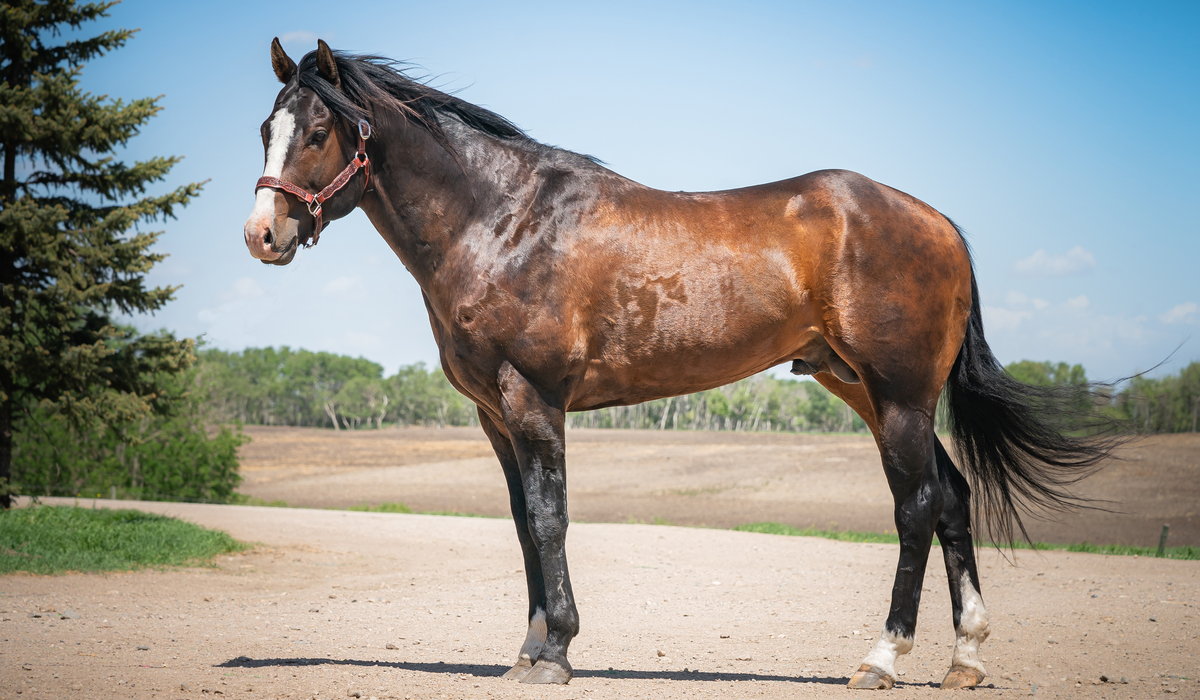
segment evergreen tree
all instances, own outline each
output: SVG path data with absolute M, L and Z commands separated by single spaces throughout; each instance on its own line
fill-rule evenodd
M 160 108 L 155 97 L 125 102 L 83 92 L 78 84 L 84 62 L 124 45 L 135 31 L 119 29 L 88 38 L 75 38 L 82 25 L 105 16 L 114 2 L 79 3 L 74 0 L 5 0 L 0 17 L 0 136 L 5 164 L 0 185 L 0 506 L 8 507 L 14 423 L 47 413 L 63 417 L 78 426 L 109 424 L 164 410 L 161 382 L 189 366 L 194 356 L 191 340 L 178 340 L 166 332 L 138 337 L 115 323 L 110 315 L 152 312 L 171 300 L 175 287 L 146 288 L 144 275 L 165 256 L 149 252 L 160 232 L 129 231 L 141 222 L 169 218 L 199 192 L 200 184 L 189 184 L 162 196 L 147 196 L 147 186 L 162 180 L 179 158 L 158 157 L 128 165 L 113 157 Z

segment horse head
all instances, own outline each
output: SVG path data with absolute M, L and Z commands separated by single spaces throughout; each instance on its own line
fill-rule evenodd
M 287 265 L 301 245 L 315 245 L 325 224 L 352 212 L 368 187 L 369 173 L 364 141 L 370 137 L 370 125 L 364 118 L 356 125 L 344 115 L 340 118 L 327 104 L 332 98 L 345 103 L 335 56 L 325 42 L 318 39 L 318 49 L 303 57 L 299 65 L 286 55 L 277 37 L 271 45 L 272 68 L 283 86 L 276 98 L 271 115 L 260 126 L 265 152 L 265 169 L 257 184 L 255 205 L 244 227 L 245 241 L 251 255 L 266 264 Z

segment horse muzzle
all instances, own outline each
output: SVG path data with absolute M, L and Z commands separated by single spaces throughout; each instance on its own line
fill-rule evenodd
M 294 257 L 299 240 L 298 221 L 290 216 L 277 216 L 276 211 L 275 192 L 268 191 L 260 191 L 256 206 L 244 226 L 244 239 L 250 255 L 266 264 L 287 265 Z M 284 199 L 281 194 L 277 199 Z

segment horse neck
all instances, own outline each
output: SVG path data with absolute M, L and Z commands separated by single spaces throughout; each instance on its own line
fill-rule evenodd
M 513 194 L 505 192 L 506 184 L 530 171 L 537 156 L 532 150 L 509 144 L 477 132 L 454 120 L 446 119 L 444 126 L 453 154 L 436 141 L 427 130 L 411 124 L 399 123 L 385 124 L 376 130 L 378 142 L 384 145 L 381 151 L 372 156 L 372 182 L 375 190 L 365 196 L 360 205 L 377 229 L 423 288 L 442 261 L 457 246 L 463 244 L 463 232 Z

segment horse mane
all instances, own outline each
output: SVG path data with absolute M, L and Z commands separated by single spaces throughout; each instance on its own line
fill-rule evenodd
M 371 106 L 394 110 L 428 131 L 441 146 L 454 153 L 438 116 L 451 116 L 474 130 L 498 139 L 534 145 L 538 143 L 509 120 L 493 112 L 431 87 L 410 77 L 406 72 L 412 68 L 401 62 L 374 55 L 356 55 L 333 51 L 341 84 L 340 89 L 327 81 L 318 71 L 315 50 L 302 57 L 297 69 L 299 85 L 313 90 L 335 116 L 352 125 L 367 117 Z

